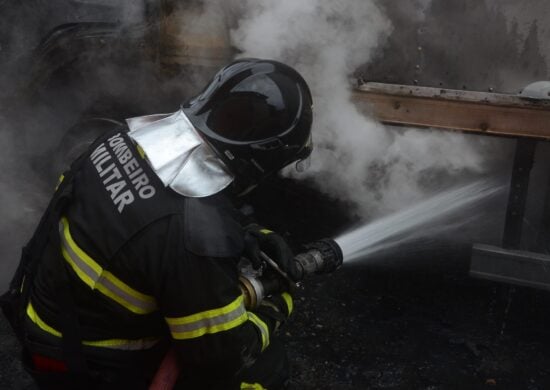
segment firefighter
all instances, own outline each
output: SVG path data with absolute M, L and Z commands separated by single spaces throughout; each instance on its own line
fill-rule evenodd
M 291 250 L 278 235 L 244 218 L 235 207 L 234 199 L 250 191 L 266 177 L 292 163 L 306 161 L 311 151 L 312 98 L 306 82 L 293 68 L 275 61 L 255 59 L 237 60 L 219 71 L 204 91 L 173 114 L 133 118 L 103 135 L 66 172 L 47 211 L 24 253 L 22 264 L 12 284 L 12 292 L 20 291 L 24 301 L 23 331 L 18 332 L 24 344 L 26 365 L 42 388 L 147 388 L 166 351 L 174 347 L 181 370 L 177 385 L 183 388 L 258 389 L 280 389 L 288 378 L 288 362 L 283 348 L 273 338 L 274 333 L 293 310 L 292 298 L 287 291 L 268 298 L 255 311 L 245 308 L 238 284 L 238 262 L 245 253 L 252 258 L 259 248 L 268 252 L 290 277 L 296 272 Z

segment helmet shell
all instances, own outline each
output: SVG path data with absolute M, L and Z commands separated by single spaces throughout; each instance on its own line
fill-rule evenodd
M 256 184 L 265 177 L 293 162 L 308 157 L 311 151 L 312 96 L 307 84 L 301 75 L 294 69 L 277 61 L 257 59 L 240 59 L 228 65 L 218 72 L 203 92 L 183 105 L 182 109 L 198 131 L 224 162 L 235 176 L 240 187 L 247 187 Z

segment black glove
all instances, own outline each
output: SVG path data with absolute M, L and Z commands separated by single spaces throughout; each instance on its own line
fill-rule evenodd
M 298 281 L 300 274 L 295 263 L 293 252 L 282 236 L 275 233 L 256 224 L 252 224 L 245 227 L 245 253 L 256 268 L 262 261 L 260 254 L 261 250 L 274 261 L 279 267 L 283 271 L 294 281 Z
M 287 292 L 285 292 L 280 294 L 274 295 L 264 299 L 260 304 L 258 308 L 253 311 L 258 314 L 267 322 L 271 330 L 275 332 L 284 324 L 292 312 L 293 310 L 293 301 L 292 296 Z

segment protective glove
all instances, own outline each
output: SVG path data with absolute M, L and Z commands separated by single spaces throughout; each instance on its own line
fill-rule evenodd
M 258 314 L 270 325 L 270 329 L 275 332 L 284 324 L 292 312 L 293 310 L 293 301 L 292 296 L 287 292 L 270 296 L 262 301 L 258 308 L 253 310 Z
M 255 267 L 262 262 L 260 251 L 262 251 L 274 261 L 279 267 L 283 271 L 294 281 L 298 281 L 300 273 L 295 263 L 293 252 L 282 236 L 270 230 L 264 228 L 256 224 L 252 224 L 245 227 L 245 253 Z

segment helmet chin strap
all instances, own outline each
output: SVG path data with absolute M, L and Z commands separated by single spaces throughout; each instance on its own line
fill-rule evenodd
M 256 188 L 259 184 L 259 182 L 252 180 L 250 176 L 244 175 L 237 175 L 233 181 L 230 186 L 231 190 L 235 196 L 240 197 L 244 196 L 248 194 Z
M 257 184 L 253 184 L 249 186 L 248 187 L 241 191 L 236 194 L 237 197 L 242 197 L 248 194 L 252 191 L 257 187 Z

